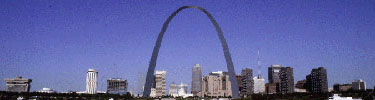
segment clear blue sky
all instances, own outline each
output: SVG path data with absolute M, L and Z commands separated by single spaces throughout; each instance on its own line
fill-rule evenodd
M 367 82 L 367 86 L 372 88 L 375 84 L 375 0 L 360 1 L 356 0 L 286 1 L 224 0 L 219 2 L 215 0 L 196 1 L 184 0 L 173 1 L 169 0 L 160 1 L 150 0 L 103 0 L 99 1 L 53 0 L 43 1 L 21 0 L 2 0 L 0 4 L 0 86 L 2 90 L 6 87 L 3 78 L 13 78 L 18 75 L 33 79 L 31 90 L 38 90 L 47 87 L 60 91 L 72 90 L 84 92 L 86 73 L 89 68 L 93 68 L 99 71 L 99 90 L 106 90 L 106 79 L 113 77 L 119 77 L 129 80 L 130 89 L 136 90 L 138 75 L 145 74 L 155 41 L 163 23 L 170 14 L 179 7 L 186 5 L 193 5 L 200 6 L 208 10 L 221 26 L 228 43 L 237 74 L 246 67 L 258 70 L 256 66 L 257 49 L 261 48 L 262 74 L 267 80 L 267 68 L 272 64 L 280 64 L 294 68 L 295 82 L 303 79 L 313 68 L 324 66 L 328 72 L 328 81 L 331 88 L 334 83 L 348 83 L 355 79 L 363 79 Z M 221 46 L 218 39 L 217 34 L 213 26 L 205 15 L 196 9 L 187 9 L 177 15 L 168 28 L 161 47 L 156 69 L 167 71 L 167 83 L 178 82 L 190 83 L 192 66 L 196 63 L 202 64 L 204 74 L 214 71 L 226 71 L 226 66 Z

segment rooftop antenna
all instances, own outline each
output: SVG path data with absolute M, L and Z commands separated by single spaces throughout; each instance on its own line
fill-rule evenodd
M 116 77 L 121 78 L 119 77 L 118 76 L 118 70 L 115 63 L 114 64 L 115 76 Z
M 261 76 L 261 67 L 260 54 L 260 50 L 259 47 L 257 53 L 258 55 L 257 60 L 258 74 L 258 78 L 262 77 Z

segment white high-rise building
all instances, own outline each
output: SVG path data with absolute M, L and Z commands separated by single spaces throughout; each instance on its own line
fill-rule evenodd
M 254 82 L 254 93 L 264 93 L 265 91 L 265 83 L 263 82 L 265 82 L 264 78 L 263 78 L 259 76 L 253 78 Z
M 166 94 L 166 78 L 165 80 L 166 76 L 166 71 L 156 71 L 155 78 L 155 82 L 156 96 L 158 97 L 165 96 Z
M 91 94 L 96 94 L 97 90 L 97 85 L 98 81 L 97 83 L 98 77 L 98 73 L 97 71 L 93 69 L 89 69 L 87 73 L 86 84 L 86 93 Z

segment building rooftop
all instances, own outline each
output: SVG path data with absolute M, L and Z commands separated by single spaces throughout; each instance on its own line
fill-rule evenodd
M 157 74 L 166 74 L 166 71 L 161 71 L 157 70 L 156 73 Z
M 17 78 L 11 79 L 5 79 L 6 83 L 10 84 L 11 83 L 28 83 L 33 81 L 30 79 L 22 79 L 22 77 L 20 76 L 15 77 Z
M 120 78 L 111 78 L 108 80 L 115 80 L 122 81 L 124 79 Z
M 271 65 L 271 67 L 280 67 L 282 66 L 278 64 L 275 64 Z
M 94 69 L 90 69 L 87 71 L 92 72 L 96 72 L 96 70 Z

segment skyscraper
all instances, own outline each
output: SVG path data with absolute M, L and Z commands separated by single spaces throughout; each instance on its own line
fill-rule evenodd
M 293 68 L 289 67 L 283 67 L 280 65 L 271 65 L 268 69 L 269 85 L 271 85 L 271 84 L 276 86 L 276 89 L 277 93 L 293 93 L 294 91 L 294 81 L 293 72 Z M 272 91 L 269 92 L 273 92 L 273 89 Z M 274 88 L 269 88 L 272 89 Z
M 166 79 L 166 71 L 156 71 L 155 78 L 155 82 L 156 96 L 158 97 L 165 96 L 166 94 L 166 82 L 165 77 Z
M 270 65 L 272 66 L 268 68 L 268 77 L 269 83 L 280 83 L 280 79 L 279 74 L 281 69 L 281 65 Z
M 264 78 L 260 77 L 262 76 L 258 76 L 253 78 L 254 82 L 254 93 L 264 93 L 265 91 L 265 82 Z
M 242 76 L 240 75 L 236 75 L 236 78 L 238 82 L 238 85 L 239 91 L 242 91 L 242 85 L 241 87 L 242 81 Z
M 241 81 L 241 86 L 242 88 L 240 92 L 241 96 L 249 96 L 254 93 L 254 86 L 253 73 L 252 69 L 248 68 L 245 69 L 244 68 L 241 72 L 241 75 L 242 79 L 241 78 L 242 83 Z
M 352 88 L 354 91 L 365 90 L 366 90 L 366 85 L 364 81 L 360 79 L 361 80 L 354 80 L 352 83 Z
M 119 94 L 121 95 L 126 94 L 127 90 L 127 84 L 128 86 L 127 80 L 123 80 L 120 78 L 112 78 L 108 80 L 107 81 L 107 93 L 112 94 Z
M 86 93 L 91 94 L 96 94 L 97 90 L 97 85 L 98 81 L 97 83 L 98 77 L 98 73 L 97 71 L 93 69 L 89 69 L 87 73 L 86 84 Z
M 322 67 L 320 67 L 316 69 L 315 68 L 313 69 L 312 70 L 310 74 L 306 76 L 306 81 L 307 91 L 310 92 L 315 93 L 319 93 L 328 92 L 328 88 L 327 73 L 326 69 Z
M 191 87 L 191 91 L 193 95 L 194 96 L 198 96 L 198 93 L 201 92 L 202 88 L 201 85 L 202 87 L 202 70 L 199 64 L 195 64 L 192 70 L 192 80 Z
M 30 79 L 22 79 L 22 77 L 20 76 L 18 76 L 14 79 L 5 79 L 6 85 L 6 91 L 9 92 L 29 92 L 30 90 L 30 86 L 31 88 L 30 83 L 33 81 Z
M 293 68 L 289 67 L 281 67 L 280 74 L 279 72 L 280 81 L 279 92 L 282 93 L 293 93 L 294 91 L 294 81 L 293 72 Z

